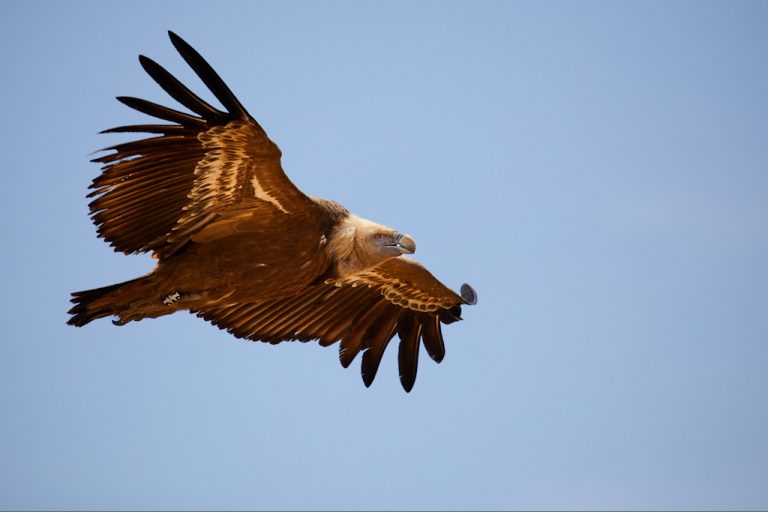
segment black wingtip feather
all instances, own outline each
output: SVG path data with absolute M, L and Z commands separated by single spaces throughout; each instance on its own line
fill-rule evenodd
M 205 126 L 205 120 L 149 101 L 134 97 L 126 96 L 117 96 L 116 99 L 128 107 L 148 115 L 164 120 L 178 123 L 184 126 Z
M 445 355 L 445 346 L 442 336 L 439 317 L 428 317 L 422 324 L 423 328 L 421 334 L 422 342 L 430 358 L 439 364 L 443 359 Z
M 390 341 L 396 333 L 398 316 L 400 313 L 399 307 L 391 304 L 387 302 L 383 302 L 384 306 L 377 318 L 367 327 L 362 344 L 364 349 L 361 367 L 361 375 L 366 387 L 369 387 L 374 380 L 379 368 L 384 353 Z
M 400 315 L 398 333 L 400 340 L 398 352 L 398 361 L 400 382 L 403 388 L 406 392 L 410 392 L 415 384 L 418 366 L 418 359 L 420 344 L 419 340 L 422 328 L 421 322 L 421 318 L 410 312 Z
M 370 388 L 375 378 L 375 377 L 377 369 L 372 372 L 367 373 L 363 372 L 361 373 L 363 382 L 366 388 Z
M 179 125 L 128 125 L 126 126 L 120 126 L 103 130 L 99 132 L 99 134 L 122 133 L 148 133 L 167 134 L 183 132 L 188 129 Z
M 173 98 L 181 104 L 198 114 L 207 119 L 220 122 L 222 118 L 227 118 L 226 114 L 213 107 L 191 91 L 162 66 L 150 58 L 143 55 L 139 55 L 139 60 L 141 65 L 154 81 Z
M 245 119 L 250 118 L 248 113 L 226 84 L 202 56 L 184 40 L 169 29 L 168 33 L 170 40 L 179 53 L 227 110 L 229 113 L 238 115 Z
M 380 334 L 376 335 L 378 339 L 372 347 L 364 351 L 361 366 L 361 377 L 366 387 L 370 387 L 376 376 L 384 353 L 389 342 L 395 334 L 394 325 L 387 330 L 381 332 L 385 333 L 389 333 L 384 336 Z
M 341 364 L 343 368 L 348 368 L 356 356 L 358 352 L 345 348 L 340 348 L 339 353 L 340 364 Z

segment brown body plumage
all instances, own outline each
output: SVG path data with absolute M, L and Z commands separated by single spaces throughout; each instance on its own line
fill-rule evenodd
M 114 152 L 93 160 L 104 165 L 102 174 L 93 181 L 90 208 L 100 236 L 124 254 L 152 251 L 159 263 L 149 275 L 128 282 L 73 294 L 70 324 L 81 326 L 97 318 L 115 315 L 117 324 L 188 310 L 239 337 L 275 343 L 286 340 L 318 340 L 325 346 L 340 340 L 340 360 L 345 367 L 363 350 L 362 378 L 367 386 L 372 382 L 387 344 L 396 333 L 400 338 L 399 361 L 402 386 L 409 392 L 415 380 L 420 341 L 437 363 L 445 356 L 440 324 L 460 319 L 460 305 L 476 303 L 475 292 L 463 284 L 460 296 L 440 283 L 421 265 L 400 255 L 415 252 L 414 240 L 389 228 L 355 216 L 338 203 L 308 196 L 295 187 L 280 167 L 281 152 L 202 57 L 177 35 L 169 33 L 175 47 L 224 106 L 225 112 L 208 105 L 152 60 L 141 55 L 140 64 L 164 90 L 195 114 L 188 114 L 135 98 L 119 97 L 121 103 L 171 123 L 118 127 L 106 132 L 144 132 L 158 135 L 106 148 Z

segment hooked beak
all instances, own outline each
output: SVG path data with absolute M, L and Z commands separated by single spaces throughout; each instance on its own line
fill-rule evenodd
M 395 243 L 391 245 L 401 250 L 402 253 L 407 254 L 413 254 L 416 249 L 416 244 L 412 237 L 408 235 L 398 233 L 395 239 Z

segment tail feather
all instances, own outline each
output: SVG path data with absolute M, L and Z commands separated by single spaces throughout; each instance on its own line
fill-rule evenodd
M 91 307 L 94 302 L 128 284 L 136 281 L 139 279 L 135 279 L 125 282 L 99 288 L 71 293 L 73 299 L 69 300 L 75 305 L 67 312 L 73 316 L 66 322 L 70 325 L 81 327 L 93 320 L 112 315 L 116 313 L 117 304 L 104 304 L 97 308 Z

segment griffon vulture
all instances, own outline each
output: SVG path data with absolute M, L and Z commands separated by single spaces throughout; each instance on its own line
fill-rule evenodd
M 355 215 L 336 202 L 306 195 L 291 182 L 280 165 L 281 152 L 211 67 L 189 44 L 170 31 L 172 44 L 224 107 L 224 112 L 202 100 L 157 63 L 144 56 L 138 57 L 143 68 L 168 94 L 192 112 L 186 113 L 133 97 L 117 97 L 122 104 L 171 124 L 143 124 L 109 129 L 104 132 L 150 133 L 156 136 L 104 148 L 111 152 L 92 161 L 103 164 L 102 173 L 92 182 L 90 213 L 100 236 L 118 251 L 126 254 L 152 252 L 158 263 L 150 274 L 116 285 L 73 293 L 70 325 L 81 326 L 97 318 L 115 316 L 115 325 L 187 310 L 238 337 L 272 343 L 317 340 L 324 347 L 340 341 L 340 361 L 345 368 L 362 351 L 362 378 L 367 387 L 373 382 L 386 346 L 396 333 L 400 339 L 398 358 L 401 384 L 409 392 L 415 382 L 420 342 L 432 359 L 439 363 L 445 354 L 441 325 L 460 320 L 461 304 L 476 304 L 476 294 L 469 285 L 462 285 L 459 295 L 445 286 L 416 261 L 401 256 L 414 253 L 416 245 L 410 236 Z

